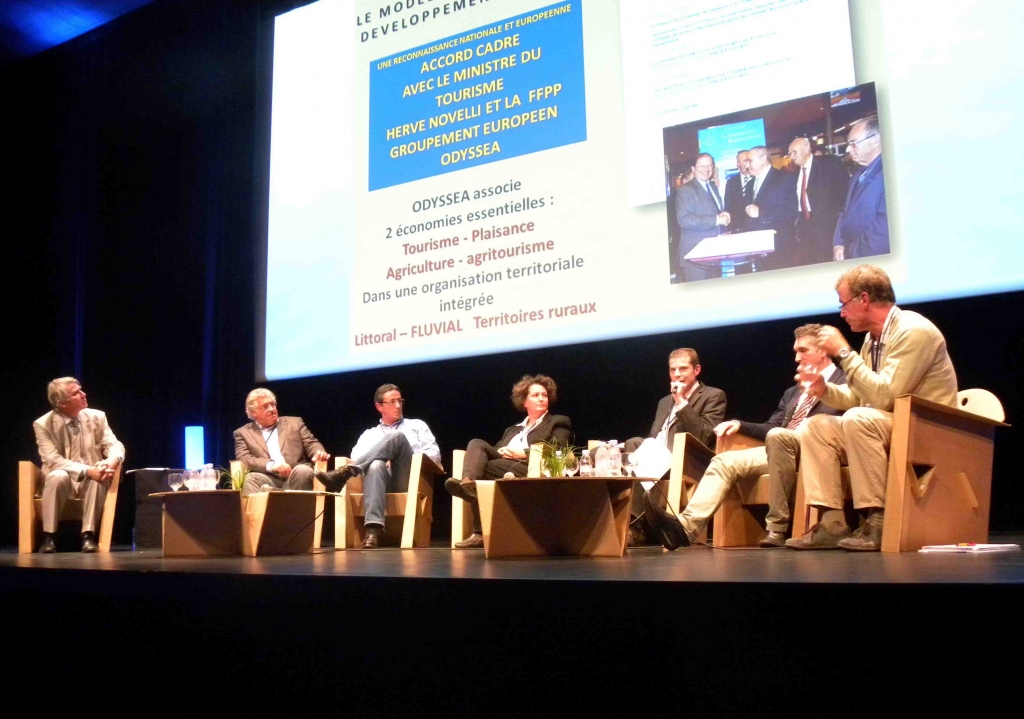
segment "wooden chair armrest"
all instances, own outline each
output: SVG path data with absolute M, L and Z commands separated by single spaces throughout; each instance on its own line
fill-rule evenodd
M 715 453 L 700 442 L 696 437 L 689 433 L 680 433 L 675 435 L 673 443 L 673 460 L 669 478 L 668 501 L 673 511 L 678 513 L 685 507 L 691 492 L 689 488 L 697 484 L 709 465 Z
M 923 412 L 930 412 L 939 422 L 941 417 L 946 417 L 951 424 L 963 421 L 976 423 L 980 426 L 990 426 L 1009 427 L 1009 424 L 977 414 L 931 401 L 915 395 L 905 395 L 896 399 L 896 404 L 907 403 L 912 413 L 919 414 Z
M 536 478 L 541 477 L 541 464 L 543 445 L 542 443 L 535 443 L 530 446 L 528 454 L 528 462 L 527 477 Z
M 457 479 L 461 479 L 463 474 L 463 468 L 466 452 L 465 450 L 454 450 L 453 455 L 452 472 L 451 476 Z

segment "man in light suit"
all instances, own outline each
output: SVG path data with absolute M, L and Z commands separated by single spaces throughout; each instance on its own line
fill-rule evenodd
M 787 389 L 771 417 L 764 424 L 731 420 L 715 426 L 715 436 L 720 437 L 740 433 L 765 442 L 764 446 L 727 452 L 713 458 L 683 512 L 676 517 L 658 505 L 649 502 L 645 509 L 645 515 L 651 518 L 663 545 L 670 550 L 689 545 L 698 538 L 732 488 L 740 481 L 755 481 L 766 472 L 770 475 L 769 508 L 767 519 L 768 534 L 759 542 L 762 548 L 782 547 L 789 528 L 796 487 L 797 472 L 800 455 L 800 437 L 809 417 L 822 413 L 841 413 L 807 394 L 799 384 Z M 809 324 L 796 328 L 793 348 L 797 366 L 819 373 L 828 381 L 838 384 L 845 383 L 845 375 L 818 346 L 817 339 L 821 325 Z
M 859 258 L 890 253 L 890 246 L 882 160 L 881 136 L 877 116 L 872 115 L 853 124 L 847 138 L 847 150 L 850 156 L 860 167 L 850 180 L 844 208 L 835 228 L 833 242 L 834 260 Z
M 730 224 L 730 216 L 726 211 L 716 183 L 714 159 L 708 154 L 703 153 L 697 156 L 694 167 L 694 179 L 680 187 L 676 193 L 675 210 L 680 232 L 680 240 L 677 261 L 677 282 L 681 274 L 684 281 L 689 282 L 717 277 L 717 270 L 700 266 L 683 258 L 705 238 L 717 236 Z
M 670 393 L 659 401 L 649 436 L 665 446 L 669 451 L 673 450 L 675 435 L 687 431 L 705 445 L 713 449 L 715 442 L 715 427 L 724 421 L 727 403 L 726 395 L 722 390 L 707 386 L 698 380 L 701 370 L 700 360 L 696 350 L 689 348 L 679 348 L 670 353 L 668 362 L 670 383 Z M 639 483 L 635 483 L 631 513 L 634 519 L 643 516 L 643 504 L 646 493 Z M 655 536 L 654 529 L 644 520 L 645 528 L 633 527 L 629 537 L 633 546 L 641 541 L 641 530 L 649 536 Z M 663 481 L 653 487 L 655 503 L 664 504 L 667 481 Z M 624 442 L 624 453 L 632 453 L 644 442 L 644 437 L 634 437 Z
M 64 504 L 72 496 L 83 500 L 82 538 L 81 550 L 88 553 L 97 552 L 96 529 L 100 521 L 109 481 L 125 456 L 125 448 L 110 429 L 104 412 L 89 409 L 86 395 L 79 382 L 74 377 L 62 377 L 49 382 L 47 396 L 52 409 L 33 423 L 44 479 L 42 499 L 42 519 L 44 538 L 39 552 L 52 553 L 56 551 L 54 536 Z
M 734 232 L 742 230 L 746 218 L 745 208 L 750 202 L 750 194 L 752 190 L 749 162 L 749 150 L 741 150 L 737 155 L 737 165 L 739 172 L 728 179 L 724 193 L 725 209 L 730 215 L 729 229 Z
M 252 422 L 234 431 L 236 459 L 242 462 L 249 470 L 242 489 L 242 496 L 274 489 L 311 490 L 314 470 L 311 463 L 328 460 L 329 456 L 322 445 L 307 428 L 300 417 L 279 416 L 275 394 L 266 389 L 258 388 L 251 391 L 246 399 L 246 413 Z
M 843 207 L 850 178 L 837 157 L 829 155 L 814 156 L 810 140 L 801 136 L 790 143 L 788 155 L 798 168 L 794 199 L 797 209 L 794 227 L 793 266 L 828 262 L 833 259 L 833 240 L 837 219 Z
M 786 546 L 798 549 L 844 549 L 856 551 L 879 551 L 881 543 L 893 409 L 896 397 L 910 393 L 946 406 L 957 406 L 957 380 L 942 333 L 931 322 L 918 313 L 897 308 L 891 281 L 881 268 L 863 264 L 843 274 L 836 285 L 842 315 L 854 332 L 868 331 L 859 354 L 853 351 L 839 330 L 825 325 L 818 335 L 819 346 L 846 372 L 847 385 L 837 385 L 818 376 L 798 374 L 798 381 L 809 382 L 807 392 L 829 406 L 845 411 L 840 417 L 821 415 L 809 419 L 802 441 L 804 490 L 807 503 L 824 511 L 820 520 L 802 537 L 788 540 Z M 867 515 L 865 524 L 851 534 L 843 512 L 844 495 L 840 479 L 840 462 L 845 458 L 848 462 L 854 507 Z
M 790 266 L 792 228 L 796 213 L 796 207 L 792 201 L 795 181 L 793 176 L 772 167 L 766 146 L 758 146 L 750 149 L 748 154 L 750 170 L 753 180 L 753 189 L 751 203 L 745 207 L 746 221 L 745 230 L 750 231 L 771 229 L 775 231 L 775 249 L 760 269 Z

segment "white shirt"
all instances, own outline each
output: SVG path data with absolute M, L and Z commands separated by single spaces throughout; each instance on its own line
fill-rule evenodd
M 674 420 L 680 410 L 688 404 L 688 401 L 699 385 L 699 382 L 695 382 L 686 393 L 682 402 L 674 405 L 657 436 L 657 440 L 667 447 L 668 441 L 667 432 Z
M 528 434 L 541 424 L 546 419 L 547 411 L 531 426 L 526 426 L 529 421 L 529 416 L 517 425 L 525 428 L 514 436 L 506 446 L 507 448 L 525 451 L 529 448 L 529 444 L 527 440 Z
M 704 189 L 714 200 L 720 212 L 722 210 L 722 206 L 720 202 L 720 197 L 717 191 L 717 186 L 713 189 L 710 187 L 711 183 L 710 181 L 704 181 L 698 180 Z
M 398 431 L 404 434 L 410 443 L 413 453 L 423 453 L 439 464 L 443 465 L 438 445 L 434 436 L 426 423 L 421 420 L 404 417 L 391 425 L 385 425 L 382 420 L 374 427 L 364 431 L 351 451 L 350 457 L 355 461 L 388 435 Z
M 804 173 L 806 173 L 808 184 L 809 182 L 809 176 L 813 160 L 813 155 L 809 156 L 805 165 L 800 171 L 798 175 L 796 188 L 797 206 L 798 210 L 803 211 L 802 200 L 802 189 L 804 178 Z M 811 211 L 810 200 L 808 195 L 808 211 Z
M 287 464 L 281 451 L 279 441 L 278 426 L 276 423 L 274 426 L 267 428 L 260 426 L 261 432 L 271 458 L 266 465 L 266 471 L 270 472 L 275 464 Z

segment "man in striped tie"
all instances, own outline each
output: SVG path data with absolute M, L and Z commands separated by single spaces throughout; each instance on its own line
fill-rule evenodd
M 808 417 L 822 412 L 839 413 L 806 393 L 804 386 L 796 385 L 786 390 L 771 417 L 761 424 L 728 419 L 715 427 L 717 437 L 741 433 L 765 442 L 764 446 L 722 453 L 713 458 L 685 509 L 677 517 L 645 499 L 645 514 L 660 535 L 663 546 L 671 550 L 681 546 L 687 546 L 698 537 L 734 485 L 743 480 L 754 481 L 763 474 L 770 474 L 770 501 L 767 522 L 768 532 L 759 545 L 766 548 L 783 547 L 789 529 L 800 453 L 800 438 Z M 845 375 L 819 347 L 817 340 L 821 325 L 808 324 L 796 328 L 793 348 L 797 365 L 803 372 L 820 374 L 833 384 L 845 384 Z

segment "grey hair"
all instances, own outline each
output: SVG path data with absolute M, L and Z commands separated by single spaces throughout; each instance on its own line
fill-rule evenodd
M 265 388 L 256 388 L 247 395 L 245 403 L 247 416 L 250 420 L 255 418 L 254 412 L 257 408 L 262 397 L 269 397 L 271 401 L 276 402 L 276 397 L 273 392 Z
M 72 384 L 82 385 L 75 377 L 66 376 L 54 379 L 48 384 L 47 391 L 47 399 L 52 409 L 58 409 L 58 404 L 68 398 L 67 387 Z

